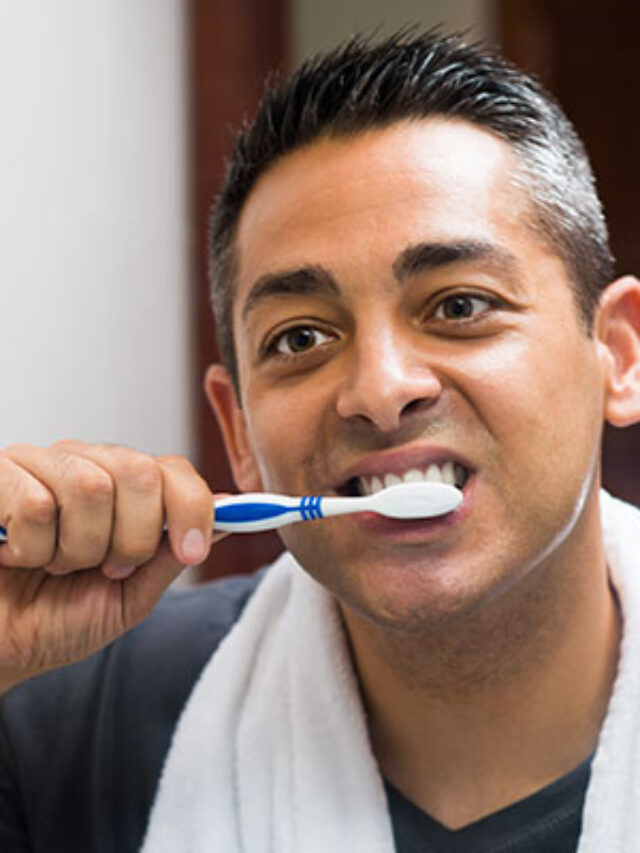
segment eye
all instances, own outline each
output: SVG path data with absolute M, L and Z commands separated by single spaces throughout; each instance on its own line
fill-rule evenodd
M 489 297 L 476 294 L 472 294 L 458 293 L 447 296 L 439 303 L 434 314 L 435 319 L 454 320 L 472 320 L 477 318 L 478 314 L 482 314 L 492 307 L 496 307 L 497 301 Z
M 333 339 L 333 336 L 313 326 L 299 326 L 287 330 L 276 337 L 272 342 L 269 348 L 275 353 L 287 356 L 306 353 Z

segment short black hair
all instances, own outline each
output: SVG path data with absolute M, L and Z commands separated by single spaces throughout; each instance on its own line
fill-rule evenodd
M 235 271 L 234 236 L 241 210 L 258 178 L 278 159 L 320 138 L 342 138 L 405 120 L 438 117 L 458 118 L 485 129 L 508 142 L 518 156 L 518 177 L 533 201 L 534 226 L 561 257 L 572 279 L 579 308 L 589 335 L 600 293 L 613 277 L 613 260 L 609 246 L 607 229 L 588 158 L 581 140 L 557 103 L 537 81 L 491 51 L 466 43 L 461 35 L 443 35 L 439 28 L 422 32 L 407 29 L 379 42 L 367 36 L 355 36 L 334 50 L 307 60 L 289 77 L 269 83 L 254 119 L 240 131 L 211 219 L 210 264 L 213 303 L 221 359 L 238 385 L 232 316 Z

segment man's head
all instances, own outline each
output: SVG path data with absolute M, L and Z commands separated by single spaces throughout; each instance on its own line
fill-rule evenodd
M 238 219 L 248 197 L 259 178 L 280 158 L 323 137 L 346 137 L 396 122 L 437 116 L 461 119 L 486 129 L 510 144 L 517 156 L 518 168 L 514 176 L 527 190 L 531 199 L 531 224 L 553 246 L 566 265 L 575 288 L 576 300 L 588 332 L 600 291 L 612 279 L 612 263 L 606 227 L 584 147 L 558 105 L 531 79 L 498 57 L 468 46 L 456 37 L 444 37 L 433 31 L 424 34 L 398 36 L 377 44 L 356 37 L 335 51 L 305 62 L 291 77 L 268 88 L 254 120 L 239 136 L 213 216 L 211 235 L 212 296 L 222 360 L 236 379 L 236 362 L 231 308 L 237 267 L 234 242 Z
M 597 506 L 600 438 L 604 419 L 622 425 L 640 417 L 640 288 L 634 279 L 620 279 L 583 304 L 575 298 L 580 245 L 597 270 L 585 270 L 591 288 L 602 288 L 609 262 L 603 226 L 584 160 L 572 173 L 568 150 L 582 151 L 570 129 L 564 143 L 553 129 L 563 122 L 532 85 L 522 81 L 532 107 L 549 118 L 546 136 L 565 148 L 561 158 L 533 141 L 526 171 L 520 143 L 461 113 L 397 116 L 354 130 L 323 132 L 267 159 L 268 165 L 243 184 L 227 227 L 233 257 L 231 315 L 235 338 L 233 374 L 217 364 L 208 370 L 207 389 L 221 425 L 237 484 L 244 491 L 266 490 L 297 494 L 358 494 L 402 478 L 457 478 L 465 496 L 461 509 L 436 522 L 401 522 L 354 516 L 285 528 L 281 537 L 300 562 L 348 608 L 380 624 L 419 629 L 476 612 L 508 590 L 536 589 L 536 578 L 547 577 L 571 587 L 561 567 L 588 571 L 587 562 L 599 559 Z M 470 86 L 469 97 L 486 112 L 513 118 L 507 85 L 495 93 L 493 107 Z M 573 214 L 549 176 L 557 175 L 567 199 L 587 195 L 573 232 L 566 226 Z M 530 170 L 549 155 L 545 182 Z M 404 74 L 421 74 L 424 64 L 406 61 Z M 281 114 L 279 128 L 302 122 Z M 512 93 L 523 115 L 523 94 Z M 372 83 L 370 76 L 360 80 L 364 92 Z

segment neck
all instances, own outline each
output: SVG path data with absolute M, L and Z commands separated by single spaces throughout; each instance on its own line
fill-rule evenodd
M 443 630 L 406 633 L 377 626 L 344 607 L 343 614 L 368 716 L 373 749 L 385 778 L 431 815 L 450 827 L 459 827 L 525 797 L 573 769 L 594 750 L 610 696 L 617 663 L 619 624 L 617 607 L 608 581 L 598 522 L 592 541 L 573 551 L 570 563 L 562 553 L 534 569 L 512 589 Z

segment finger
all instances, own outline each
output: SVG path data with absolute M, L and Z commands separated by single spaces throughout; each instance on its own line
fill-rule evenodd
M 155 459 L 145 454 L 123 447 L 112 445 L 85 445 L 75 449 L 78 454 L 100 466 L 108 472 L 114 484 L 115 497 L 113 507 L 112 529 L 110 545 L 103 562 L 102 569 L 107 576 L 120 579 L 129 575 L 135 567 L 152 559 L 158 550 L 162 538 L 164 513 L 163 506 L 163 474 Z
M 0 517 L 7 532 L 7 543 L 0 545 L 0 563 L 6 566 L 28 568 L 39 568 L 47 564 L 52 558 L 56 548 L 57 526 L 57 506 L 54 496 L 28 471 L 15 463 L 4 454 L 0 454 Z
M 47 450 L 41 448 L 20 445 L 10 447 L 5 451 L 9 458 L 29 472 L 52 494 L 58 509 L 58 527 L 57 546 L 53 559 L 45 568 L 52 573 L 63 573 L 93 567 L 100 564 L 108 548 L 110 538 L 114 490 L 112 481 L 107 472 L 92 462 L 63 448 L 54 447 Z
M 103 565 L 101 570 L 110 579 L 116 581 L 124 581 L 136 574 L 137 579 L 143 576 L 152 579 L 152 585 L 154 589 L 162 589 L 177 578 L 178 574 L 185 568 L 185 561 L 176 559 L 170 548 L 169 544 L 162 544 L 154 557 L 150 562 L 140 566 L 125 566 L 117 568 Z M 212 534 L 212 544 L 214 545 L 231 535 L 229 531 L 220 531 Z M 163 567 L 163 572 L 158 574 L 157 564 Z M 148 581 L 144 581 L 144 585 L 148 585 Z
M 185 565 L 197 565 L 207 558 L 212 542 L 213 512 L 213 495 L 206 483 L 186 458 L 177 456 L 161 457 L 158 461 L 163 473 L 165 510 L 167 531 L 172 551 L 176 558 Z

